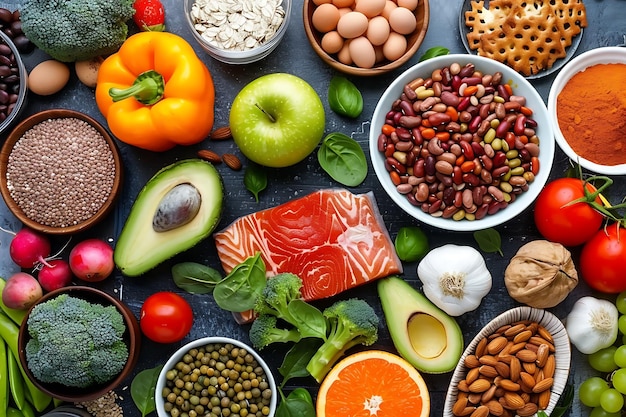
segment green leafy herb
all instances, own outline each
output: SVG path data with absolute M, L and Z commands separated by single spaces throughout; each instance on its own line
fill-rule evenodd
M 214 288 L 223 278 L 217 270 L 201 264 L 193 262 L 185 262 L 176 264 L 171 269 L 174 283 L 183 290 L 193 294 L 205 294 L 212 293 Z
M 503 255 L 501 248 L 501 237 L 498 231 L 492 228 L 487 229 L 479 230 L 473 233 L 474 238 L 478 244 L 481 250 L 488 253 L 499 253 L 502 257 Z
M 358 88 L 350 81 L 347 78 L 339 76 L 334 76 L 331 80 L 328 92 L 328 100 L 331 109 L 337 113 L 348 117 L 355 118 L 359 116 L 363 109 L 363 100 L 362 95 Z
M 333 179 L 346 186 L 357 186 L 366 178 L 368 170 L 367 160 L 364 152 L 360 145 L 353 139 L 342 133 L 336 132 L 328 135 L 324 138 L 320 147 L 317 153 L 318 160 L 320 165 Z
M 213 296 L 218 306 L 225 310 L 233 312 L 241 312 L 249 310 L 253 308 L 257 298 L 262 291 L 266 284 L 266 268 L 259 251 L 255 255 L 248 258 L 243 262 L 235 267 L 225 278 L 216 285 L 213 292 Z
M 281 390 L 280 389 L 281 402 L 276 411 L 276 417 L 316 417 L 315 409 L 311 395 L 305 388 L 296 388 L 285 398 Z
M 441 46 L 436 46 L 429 49 L 420 57 L 418 62 L 420 62 L 433 58 L 437 56 L 441 56 L 449 54 L 450 52 L 448 48 Z
M 246 169 L 244 175 L 244 179 L 243 179 L 245 187 L 249 191 L 254 195 L 256 202 L 260 201 L 259 200 L 259 193 L 264 190 L 267 186 L 267 174 L 265 170 L 260 166 L 256 164 L 250 164 Z
M 398 256 L 402 261 L 409 262 L 416 262 L 425 256 L 429 249 L 428 239 L 425 233 L 419 228 L 415 226 L 406 226 L 408 227 L 403 227 L 399 230 L 394 243 L 396 252 Z
M 296 322 L 295 324 L 300 331 L 301 336 L 305 338 L 310 337 L 317 337 L 325 340 L 327 331 L 327 323 L 325 318 L 320 310 L 314 306 L 300 299 L 295 299 L 290 301 L 287 307 L 288 311 L 292 316 Z
M 304 338 L 292 346 L 291 348 L 286 354 L 281 365 L 278 370 L 283 377 L 280 387 L 284 387 L 287 381 L 293 378 L 310 376 L 306 366 L 322 344 L 323 340 L 315 338 Z
M 142 417 L 144 417 L 156 410 L 155 397 L 155 390 L 157 381 L 163 365 L 160 365 L 153 368 L 143 370 L 136 375 L 132 380 L 130 390 L 132 399 L 136 406 L 142 414 Z

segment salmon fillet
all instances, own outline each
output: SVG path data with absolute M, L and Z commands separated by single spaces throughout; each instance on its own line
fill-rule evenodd
M 402 272 L 402 266 L 388 232 L 382 220 L 372 192 L 356 195 L 346 189 L 323 189 L 273 208 L 263 210 L 239 218 L 224 229 L 214 234 L 218 255 L 226 273 L 259 251 L 266 265 L 268 278 L 282 272 L 293 272 L 303 280 L 303 298 L 307 301 L 329 297 L 375 279 Z

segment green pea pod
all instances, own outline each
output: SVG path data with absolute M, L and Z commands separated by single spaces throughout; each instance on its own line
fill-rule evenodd
M 25 400 L 24 385 L 24 381 L 21 374 L 19 364 L 13 353 L 9 350 L 7 351 L 8 367 L 9 384 L 11 395 L 15 404 L 19 410 L 23 410 Z
M 22 409 L 21 410 L 22 413 L 24 417 L 36 417 L 36 414 L 34 409 L 32 405 L 27 401 L 25 401 Z
M 3 340 L 0 340 L 0 417 L 6 417 L 7 410 L 8 406 L 9 394 L 8 367 L 8 352 L 6 344 Z
M 5 314 L 0 314 L 0 336 L 6 343 L 9 349 L 15 358 L 19 358 L 18 345 L 19 327 L 9 318 Z M 32 404 L 38 412 L 45 410 L 52 401 L 52 397 L 44 393 L 35 386 L 30 380 L 19 362 L 18 364 L 26 388 L 32 399 Z
M 19 409 L 12 407 L 8 407 L 7 410 L 7 414 L 6 412 L 7 417 L 25 417 L 23 413 Z
M 27 310 L 23 310 L 13 309 L 8 307 L 3 303 L 0 297 L 0 310 L 3 312 L 17 324 L 21 325 L 27 314 Z M 5 286 L 6 282 L 4 279 L 0 278 L 0 294 Z

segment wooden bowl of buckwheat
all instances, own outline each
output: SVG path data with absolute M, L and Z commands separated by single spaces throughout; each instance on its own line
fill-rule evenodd
M 122 162 L 115 143 L 107 131 L 96 120 L 81 112 L 63 109 L 52 109 L 37 113 L 25 119 L 11 131 L 0 151 L 0 192 L 8 208 L 24 225 L 43 233 L 63 235 L 77 233 L 87 229 L 99 222 L 109 213 L 120 191 L 122 179 Z

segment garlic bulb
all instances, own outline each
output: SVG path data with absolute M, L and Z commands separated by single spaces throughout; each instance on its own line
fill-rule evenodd
M 475 309 L 479 306 L 482 300 L 490 291 L 492 284 L 492 278 L 480 253 L 475 249 L 469 246 L 461 246 L 448 244 L 431 250 L 418 265 L 417 273 L 423 285 L 423 291 L 426 297 L 443 311 L 452 316 L 458 316 Z
M 619 313 L 614 303 L 607 300 L 597 298 L 590 296 L 585 296 L 576 301 L 571 311 L 566 318 L 566 330 L 572 344 L 583 354 L 591 354 L 610 346 L 616 341 L 618 333 L 618 321 Z

